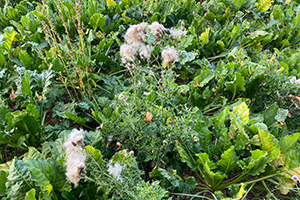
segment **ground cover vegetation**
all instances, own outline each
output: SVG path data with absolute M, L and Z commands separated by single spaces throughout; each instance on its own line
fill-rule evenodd
M 207 199 L 299 199 L 300 155 L 300 5 L 298 0 L 213 0 L 207 1 L 185 0 L 65 0 L 15 1 L 0 0 L 0 199 Z

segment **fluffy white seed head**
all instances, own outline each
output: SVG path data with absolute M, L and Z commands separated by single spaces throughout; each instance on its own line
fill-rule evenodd
M 124 44 L 122 45 L 121 46 L 120 51 L 120 55 L 125 62 L 126 64 L 126 61 L 130 61 L 133 62 L 135 58 L 136 52 L 136 47 L 135 49 L 132 45 Z
M 298 89 L 300 89 L 300 79 L 298 79 L 294 76 L 290 79 L 290 83 L 291 83 L 297 86 Z
M 151 58 L 151 54 L 153 49 L 153 47 L 148 45 L 146 46 L 147 45 L 142 45 L 139 50 L 140 52 L 139 54 L 141 58 L 145 59 L 149 59 Z
M 125 36 L 125 41 L 130 44 L 139 43 L 143 43 L 146 32 L 146 29 L 148 24 L 144 22 L 137 25 L 132 25 L 128 28 L 126 33 Z
M 73 129 L 71 133 L 69 134 L 68 138 L 64 144 L 64 145 L 66 149 L 66 162 L 67 170 L 66 175 L 67 179 L 75 185 L 75 187 L 77 186 L 79 181 L 81 177 L 85 175 L 85 166 L 86 154 L 84 150 L 85 145 L 84 144 L 84 133 L 82 129 L 81 130 Z
M 109 173 L 110 174 L 117 180 L 119 180 L 121 182 L 124 180 L 121 177 L 121 173 L 123 169 L 125 166 L 125 165 L 123 166 L 118 163 L 118 162 L 113 164 L 111 161 L 108 166 L 108 170 L 107 170 Z
M 176 49 L 173 47 L 167 47 L 163 50 L 162 55 L 164 61 L 168 66 L 169 67 L 171 63 L 175 62 L 173 61 L 177 61 L 179 60 Z
M 152 34 L 158 37 L 159 37 L 164 33 L 165 29 L 165 27 L 157 22 L 156 21 L 152 23 L 149 27 L 151 31 Z

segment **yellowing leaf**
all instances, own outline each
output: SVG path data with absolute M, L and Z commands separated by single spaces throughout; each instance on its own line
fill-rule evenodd
M 274 1 L 275 0 L 259 0 L 259 2 L 254 4 L 256 5 L 258 11 L 263 12 L 267 11 L 271 6 Z
M 241 199 L 246 192 L 244 188 L 247 186 L 243 183 L 241 183 L 241 186 L 239 191 L 235 196 L 235 198 L 240 199 Z
M 107 0 L 106 2 L 108 7 L 110 7 L 108 8 L 112 7 L 116 6 L 116 4 L 114 0 Z
M 249 122 L 249 109 L 245 102 L 244 102 L 239 105 L 235 107 L 234 108 L 233 113 L 237 114 L 238 117 L 241 121 L 243 125 L 247 125 Z
M 278 189 L 279 189 L 282 194 L 287 195 L 290 190 L 291 187 L 292 189 L 295 185 L 294 181 L 292 180 L 292 176 L 294 175 L 298 177 L 300 177 L 300 167 L 298 167 L 291 170 L 286 171 L 288 172 L 283 173 L 283 176 L 281 177 L 279 177 L 279 184 L 275 187 Z
M 212 28 L 206 28 L 205 32 L 201 33 L 200 37 L 199 35 L 199 40 L 201 41 L 203 45 L 207 44 L 209 41 L 209 33 L 211 29 Z
M 146 114 L 145 121 L 151 122 L 151 120 L 153 116 L 150 112 L 147 112 Z

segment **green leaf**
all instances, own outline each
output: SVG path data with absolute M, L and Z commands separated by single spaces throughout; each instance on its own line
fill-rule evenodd
M 212 188 L 214 188 L 218 186 L 226 176 L 221 174 L 222 173 L 216 172 L 218 173 L 213 173 L 215 172 L 211 171 L 211 168 L 210 168 L 208 163 L 205 163 L 203 167 L 203 174 L 205 179 L 209 184 Z
M 176 142 L 175 145 L 176 143 L 176 148 L 181 157 L 181 161 L 187 163 L 187 164 L 191 169 L 191 170 L 195 171 L 197 169 L 196 166 L 196 165 L 187 153 L 183 148 L 181 144 L 182 143 Z
M 102 157 L 103 157 L 100 150 L 96 149 L 93 147 L 89 145 L 85 148 L 87 152 L 91 157 L 92 159 L 93 160 L 99 164 L 100 165 L 102 165 L 104 161 L 103 161 Z M 90 160 L 90 158 L 87 159 Z
M 26 191 L 25 200 L 36 200 L 35 196 L 35 192 L 36 192 L 34 188 L 32 188 L 32 189 L 27 192 Z
M 190 62 L 194 60 L 197 54 L 197 53 L 192 52 L 180 51 L 180 56 L 179 54 L 180 60 L 180 64 L 184 65 L 185 63 Z
M 293 149 L 298 142 L 300 138 L 300 133 L 295 133 L 292 135 L 288 135 L 280 139 L 279 146 L 281 151 L 286 152 Z
M 184 37 L 183 37 L 181 41 L 180 45 L 182 49 L 186 49 L 188 47 L 193 43 L 194 39 L 195 38 L 191 35 L 189 35 Z
M 0 170 L 0 197 L 6 195 L 6 188 L 5 184 L 7 181 L 7 176 L 8 176 L 7 172 Z
M 243 126 L 242 122 L 237 118 L 236 114 L 230 112 L 229 114 L 230 114 L 231 123 L 230 128 L 229 130 L 233 137 L 234 137 L 236 145 L 235 143 L 235 146 L 236 150 L 241 150 L 245 148 L 245 147 L 249 142 L 249 137 L 246 133 Z
M 236 167 L 237 165 L 238 158 L 234 150 L 234 146 L 232 146 L 221 155 L 221 159 L 219 160 L 217 164 L 219 169 L 225 174 L 226 174 Z
M 242 91 L 245 89 L 244 84 L 245 86 L 245 82 L 244 78 L 241 73 L 237 72 L 236 73 L 233 81 L 226 82 L 225 85 L 226 86 L 225 90 L 230 91 L 233 93 L 232 101 L 234 98 L 237 93 L 237 92 Z
M 239 10 L 243 4 L 244 4 L 246 0 L 233 0 L 233 1 L 237 8 L 237 10 Z
M 207 70 L 203 70 L 196 78 L 195 76 L 194 82 L 198 82 L 199 86 L 199 87 L 203 87 L 205 85 L 211 80 L 214 78 L 214 74 L 212 70 L 208 69 L 205 69 Z
M 90 129 L 94 129 L 85 124 L 88 120 L 77 116 L 78 115 L 75 115 L 69 112 L 65 112 L 64 114 L 70 119 L 81 125 L 86 127 Z
M 249 122 L 249 109 L 246 103 L 244 102 L 241 103 L 241 104 L 233 108 L 233 113 L 235 113 L 239 119 L 239 121 L 240 119 L 243 125 L 247 125 Z
M 23 94 L 28 96 L 29 97 L 31 102 L 33 102 L 32 91 L 31 92 L 30 82 L 31 72 L 27 71 L 25 71 L 24 76 L 22 82 L 21 90 Z
M 275 115 L 275 120 L 278 122 L 285 121 L 287 116 L 289 113 L 288 109 L 283 109 L 279 108 L 276 117 Z
M 13 41 L 17 41 L 16 36 L 19 34 L 12 28 L 14 27 L 6 27 L 4 30 L 4 32 L 5 42 L 2 44 L 4 48 L 7 52 L 9 54 L 11 54 L 12 44 Z
M 263 12 L 267 11 L 271 6 L 274 1 L 275 0 L 259 0 L 258 3 L 255 3 L 256 6 L 258 11 Z
M 258 175 L 261 173 L 265 172 L 265 170 L 264 170 L 267 165 L 268 158 L 266 157 L 268 156 L 267 152 L 257 149 L 253 151 L 251 151 L 251 157 L 249 157 L 243 160 L 244 161 L 239 161 L 238 163 L 244 171 L 245 173 L 253 175 Z
M 25 200 L 36 200 L 36 199 L 35 195 L 36 191 L 33 187 L 31 190 L 27 192 L 25 196 Z
M 272 104 L 270 107 L 269 106 L 266 110 L 264 114 L 264 122 L 268 127 L 272 125 L 275 121 L 275 116 L 277 115 L 278 109 L 278 105 L 276 103 Z
M 7 199 L 17 200 L 22 198 L 22 194 L 19 192 L 22 190 L 26 187 L 28 187 L 28 183 L 31 182 L 31 176 L 29 171 L 26 166 L 26 165 L 27 164 L 22 161 L 15 158 L 14 158 L 9 168 L 9 174 L 7 177 L 6 187 L 7 189 Z
M 49 179 L 50 174 L 53 173 L 54 169 L 54 166 L 52 162 L 50 162 L 47 160 L 37 159 L 39 160 L 31 160 L 27 161 L 27 165 L 31 175 L 31 180 L 34 181 L 36 186 L 40 187 L 43 193 L 43 196 L 47 196 L 53 191 L 53 187 Z
M 200 153 L 195 155 L 198 157 L 197 162 L 197 164 L 199 164 L 203 166 L 206 164 L 208 165 L 206 166 L 210 168 L 208 169 L 215 169 L 216 167 L 214 162 L 209 159 L 209 155 L 206 153 Z
M 95 33 L 97 29 L 97 28 L 102 27 L 105 25 L 105 18 L 101 16 L 103 15 L 99 13 L 96 13 L 92 15 L 90 19 L 90 25 L 93 27 L 94 31 Z

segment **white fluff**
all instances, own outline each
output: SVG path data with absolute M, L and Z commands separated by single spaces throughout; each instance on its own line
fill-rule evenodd
M 67 170 L 66 175 L 68 180 L 71 182 L 77 187 L 79 181 L 81 177 L 85 175 L 85 166 L 86 154 L 84 150 L 84 133 L 82 129 L 78 130 L 77 129 L 73 129 L 71 133 L 69 135 L 67 140 L 64 144 L 64 145 L 66 149 L 66 162 Z

